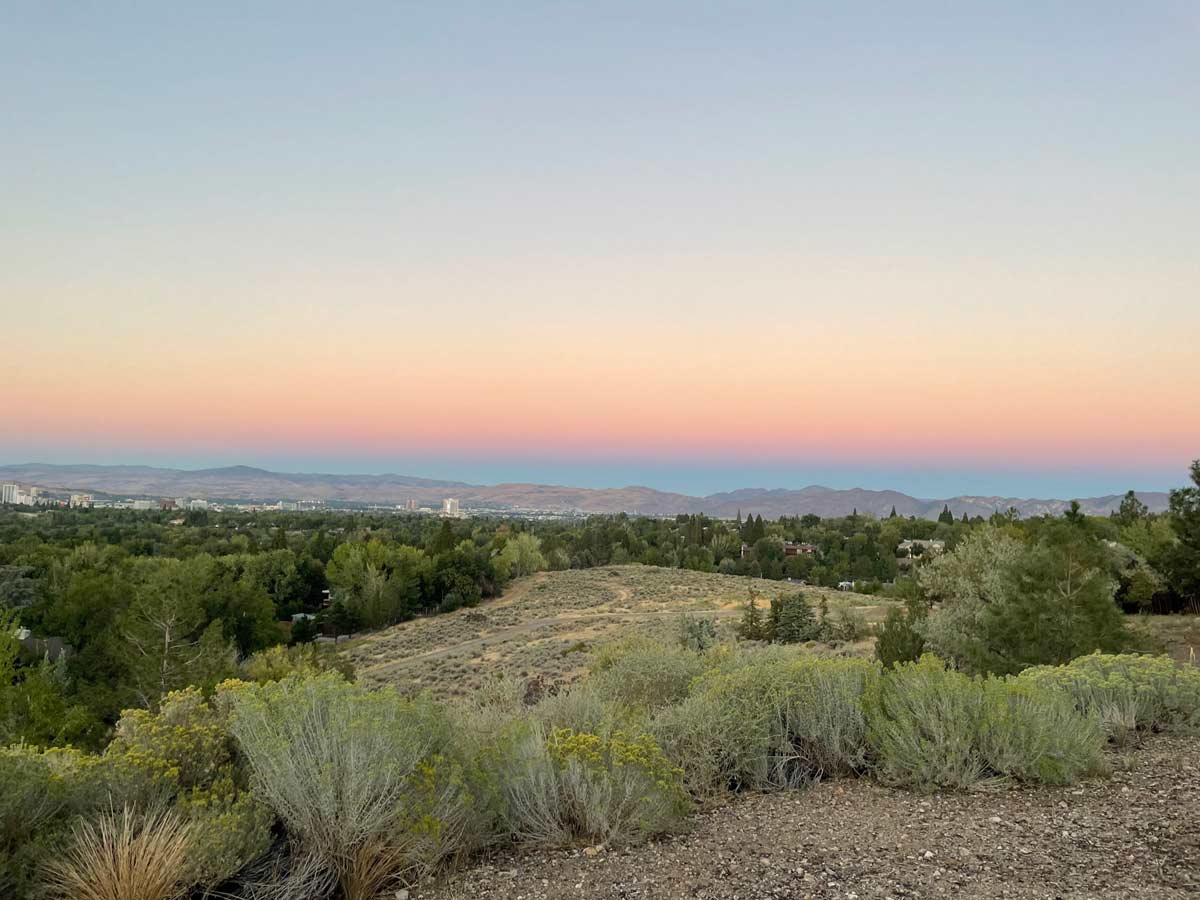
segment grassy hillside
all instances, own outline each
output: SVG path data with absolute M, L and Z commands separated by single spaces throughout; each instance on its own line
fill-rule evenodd
M 442 696 L 463 696 L 498 674 L 555 681 L 573 680 L 590 667 L 597 649 L 607 643 L 632 635 L 672 638 L 684 613 L 715 617 L 722 629 L 731 630 L 751 589 L 765 606 L 771 597 L 798 589 L 785 583 L 683 570 L 634 565 L 540 573 L 514 582 L 500 599 L 449 614 L 407 622 L 352 642 L 345 651 L 364 681 L 394 684 L 406 690 L 430 689 Z M 816 604 L 823 595 L 831 606 L 857 607 L 869 621 L 881 621 L 890 602 L 875 597 L 811 587 L 804 589 Z M 847 652 L 866 652 L 870 643 L 842 648 Z

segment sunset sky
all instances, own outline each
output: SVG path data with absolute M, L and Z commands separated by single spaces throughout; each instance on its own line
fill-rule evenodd
M 0 18 L 0 464 L 33 461 L 203 466 L 242 463 L 289 471 L 392 472 L 486 482 L 521 480 L 600 487 L 634 483 L 698 493 L 742 487 L 889 487 L 928 497 L 967 493 L 1072 497 L 1180 485 L 1200 448 L 1200 4 L 1180 3 L 692 3 L 4 4 Z

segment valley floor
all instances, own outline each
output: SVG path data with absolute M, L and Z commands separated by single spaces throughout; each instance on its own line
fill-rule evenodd
M 744 797 L 729 805 L 696 816 L 692 831 L 624 852 L 595 848 L 503 854 L 411 892 L 413 900 L 463 900 L 474 897 L 513 900 L 565 900 L 569 898 L 695 898 L 699 900 L 777 898 L 1007 898 L 1013 900 L 1082 900 L 1090 898 L 1185 898 L 1200 893 L 1200 742 L 1193 738 L 1152 736 L 1137 751 L 1133 769 L 1067 788 L 1007 788 L 960 794 L 921 795 L 882 787 L 866 779 L 823 782 L 806 791 Z

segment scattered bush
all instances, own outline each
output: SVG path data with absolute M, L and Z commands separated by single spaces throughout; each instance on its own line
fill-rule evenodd
M 884 783 L 924 790 L 942 788 L 967 789 L 988 778 L 1002 777 L 1056 783 L 1067 783 L 1100 767 L 1103 735 L 1095 718 L 1078 713 L 1061 695 L 1000 679 L 974 678 L 946 668 L 940 659 L 927 653 L 918 662 L 901 664 L 886 672 L 867 695 L 865 704 L 875 773 Z
M 719 639 L 715 619 L 708 617 L 695 617 L 685 614 L 680 618 L 679 629 L 679 644 L 683 649 L 691 651 L 704 651 L 716 645 Z
M 49 865 L 51 887 L 55 893 L 71 900 L 176 900 L 186 895 L 187 883 L 183 879 L 191 836 L 189 826 L 182 818 L 170 811 L 141 814 L 126 807 L 120 812 L 101 815 L 95 822 L 80 820 L 75 829 L 73 844 L 64 857 Z
M 818 621 L 808 600 L 802 592 L 779 596 L 771 599 L 766 639 L 783 644 L 794 644 L 817 639 L 821 636 L 822 624 Z
M 925 641 L 920 629 L 927 615 L 927 609 L 924 603 L 918 600 L 908 602 L 904 608 L 893 608 L 889 610 L 882 626 L 878 632 L 875 648 L 875 655 L 882 665 L 889 668 L 900 662 L 910 662 L 918 659 L 924 651 Z
M 334 648 L 316 643 L 299 643 L 291 646 L 277 645 L 254 654 L 242 663 L 241 670 L 246 680 L 257 682 L 279 681 L 291 675 L 316 675 L 326 672 L 337 672 L 349 680 L 354 680 L 354 665 L 337 653 Z
M 822 639 L 849 642 L 855 642 L 865 640 L 870 634 L 871 630 L 864 614 L 859 609 L 845 605 L 840 605 L 833 608 L 827 618 L 823 618 L 821 622 L 820 635 Z
M 541 698 L 529 711 L 531 718 L 548 730 L 563 728 L 603 734 L 625 727 L 631 714 L 628 709 L 608 698 L 597 683 L 600 679 L 588 679 Z
M 186 866 L 187 883 L 210 889 L 222 884 L 267 852 L 271 845 L 275 814 L 254 793 L 238 787 L 230 775 L 225 775 L 207 787 L 194 789 L 180 796 L 175 809 L 189 824 L 192 837 Z
M 670 646 L 648 641 L 639 641 L 626 644 L 603 655 L 591 679 L 597 692 L 605 698 L 634 706 L 651 709 L 678 702 L 687 696 L 692 681 L 706 670 L 706 659 L 704 655 L 676 646 Z
M 1178 664 L 1169 658 L 1131 654 L 1111 655 L 1097 653 L 1077 658 L 1065 666 L 1044 666 L 1027 669 L 1019 677 L 1019 681 L 1062 692 L 1071 698 L 1081 712 L 1098 715 L 1112 741 L 1122 744 L 1133 738 L 1138 730 L 1176 729 L 1194 733 L 1200 729 L 1200 669 Z
M 523 730 L 510 749 L 503 774 L 504 816 L 507 830 L 517 842 L 547 846 L 565 845 L 580 840 L 611 845 L 627 845 L 678 827 L 687 813 L 688 799 L 683 787 L 682 771 L 673 767 L 649 733 L 631 735 L 618 730 L 607 736 L 560 728 L 547 732 L 535 724 Z
M 876 677 L 877 668 L 867 661 L 847 658 L 796 657 L 738 664 L 733 660 L 701 679 L 692 696 L 678 706 L 654 717 L 653 730 L 673 762 L 684 770 L 689 789 L 698 796 L 711 796 L 726 788 L 776 789 L 795 786 L 808 780 L 861 769 L 865 764 L 865 724 L 860 700 L 869 682 Z
M 328 896 L 339 886 L 347 898 L 370 898 L 392 880 L 424 874 L 446 858 L 481 844 L 488 836 L 492 817 L 477 808 L 470 774 L 450 752 L 449 722 L 443 711 L 427 700 L 407 701 L 390 689 L 368 691 L 329 673 L 305 679 L 294 676 L 270 684 L 228 686 L 222 694 L 231 711 L 231 727 L 249 764 L 255 789 L 285 823 L 299 853 L 320 863 L 304 872 L 309 881 L 303 888 L 312 896 Z M 384 860 L 386 864 L 364 865 L 368 857 Z
M 1104 735 L 1099 719 L 1092 715 L 1081 715 L 1070 698 L 1060 693 L 1009 679 L 989 678 L 981 682 L 983 703 L 977 732 L 981 754 L 991 772 L 1021 781 L 1051 784 L 1071 784 L 1081 776 L 1102 771 L 1105 765 L 1102 754 Z
M 18 746 L 0 749 L 0 852 L 0 897 L 23 897 L 31 895 L 46 861 L 61 854 L 70 839 L 68 821 L 78 809 L 72 774 L 81 754 L 67 750 L 42 751 L 34 748 Z

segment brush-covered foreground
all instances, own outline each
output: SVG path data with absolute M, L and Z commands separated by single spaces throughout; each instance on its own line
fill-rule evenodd
M 969 900 L 1189 900 L 1200 893 L 1200 763 L 1195 738 L 1149 734 L 1128 767 L 1117 766 L 1110 777 L 1090 779 L 1071 786 L 922 794 L 883 786 L 869 779 L 836 779 L 819 782 L 803 792 L 749 793 L 695 815 L 692 829 L 632 849 L 584 848 L 505 850 L 410 892 L 413 900 L 751 900 L 952 898 Z
M 1200 670 L 1155 657 L 1092 655 L 1065 666 L 1036 668 L 1014 677 L 971 677 L 948 669 L 932 655 L 887 670 L 869 659 L 805 654 L 784 646 L 718 644 L 699 650 L 637 638 L 601 650 L 592 677 L 529 705 L 522 682 L 494 678 L 468 703 L 447 703 L 350 682 L 335 671 L 311 670 L 263 682 L 227 681 L 207 700 L 195 689 L 168 695 L 158 713 L 128 712 L 103 755 L 18 747 L 0 751 L 0 828 L 1 894 L 14 897 L 77 896 L 85 883 L 96 900 L 171 900 L 190 892 L 249 898 L 359 900 L 421 887 L 472 858 L 514 848 L 626 848 L 691 828 L 691 811 L 719 806 L 738 796 L 802 788 L 840 776 L 926 796 L 986 788 L 1071 785 L 1137 764 L 1131 749 L 1151 732 L 1195 733 L 1200 724 Z
M 710 617 L 731 633 L 751 592 L 766 606 L 771 598 L 796 592 L 797 585 L 760 579 L 640 565 L 627 565 L 540 573 L 514 581 L 501 597 L 468 609 L 407 622 L 351 642 L 344 651 L 363 681 L 393 685 L 407 693 L 427 689 L 442 697 L 468 697 L 497 674 L 555 684 L 576 680 L 593 666 L 598 650 L 632 634 L 673 642 L 682 614 Z M 834 618 L 849 610 L 860 614 L 869 623 L 878 623 L 896 603 L 879 597 L 806 586 L 803 590 L 815 605 L 824 599 Z M 867 639 L 841 648 L 844 653 L 870 654 L 871 643 Z

